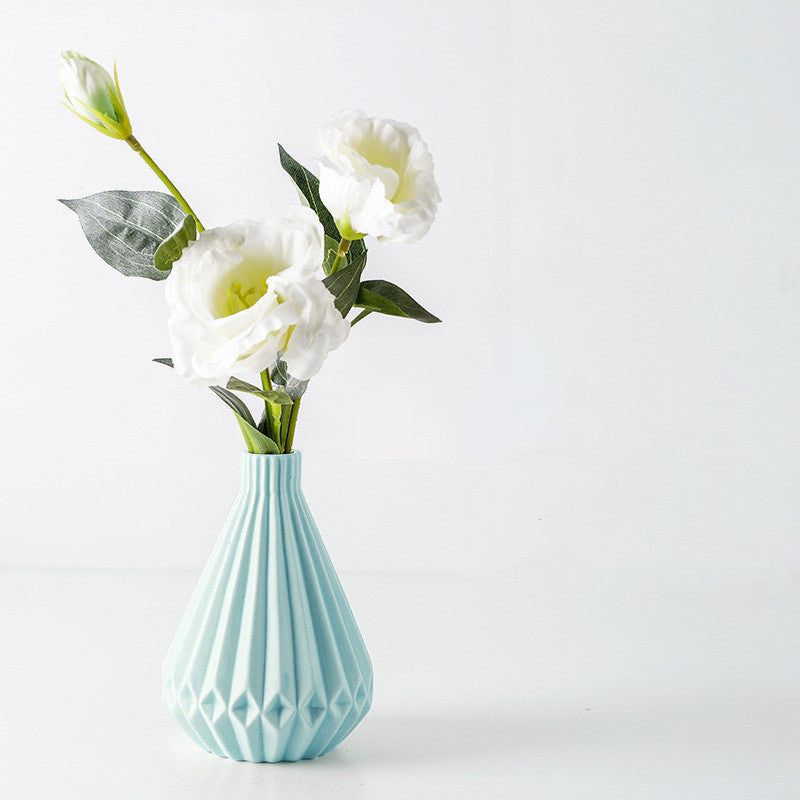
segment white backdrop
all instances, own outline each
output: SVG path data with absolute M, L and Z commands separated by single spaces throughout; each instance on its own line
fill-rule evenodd
M 0 341 L 4 374 L 0 405 L 0 685 L 6 688 L 0 720 L 0 767 L 5 793 L 14 798 L 316 798 L 462 800 L 524 797 L 633 800 L 796 800 L 798 787 L 800 496 L 800 192 L 800 6 L 786 2 L 335 2 L 32 0 L 3 9 L 2 50 Z M 335 753 L 293 769 L 221 761 L 193 747 L 161 708 L 159 666 L 174 626 L 237 489 L 241 440 L 233 416 L 210 392 L 192 389 L 151 358 L 169 355 L 163 285 L 120 277 L 91 251 L 73 214 L 55 201 L 107 189 L 161 187 L 128 147 L 94 132 L 58 104 L 57 54 L 72 47 L 107 65 L 116 57 L 135 134 L 175 180 L 207 226 L 282 213 L 297 195 L 278 163 L 276 142 L 310 165 L 318 123 L 350 106 L 416 124 L 433 152 L 444 203 L 429 235 L 413 246 L 370 246 L 369 276 L 395 280 L 445 322 L 432 326 L 371 315 L 330 358 L 304 397 L 295 444 L 304 452 L 304 489 L 376 665 L 375 705 L 364 722 Z
M 548 559 L 683 570 L 767 571 L 797 568 L 800 284 L 797 6 L 778 3 L 468 3 L 456 9 L 451 3 L 125 3 L 109 0 L 75 7 L 34 1 L 7 13 L 3 42 L 3 257 L 0 326 L 5 374 L 0 410 L 0 564 L 7 566 L 68 566 L 196 569 L 202 563 L 237 488 L 240 439 L 233 417 L 210 393 L 191 389 L 149 359 L 168 354 L 162 285 L 120 277 L 91 252 L 72 213 L 54 201 L 110 188 L 160 188 L 145 166 L 125 145 L 96 134 L 58 105 L 57 55 L 73 47 L 108 65 L 116 57 L 135 133 L 182 189 L 207 226 L 282 212 L 296 197 L 276 158 L 278 140 L 301 161 L 312 162 L 315 126 L 328 115 L 351 106 L 418 125 L 434 154 L 443 202 L 431 234 L 413 246 L 371 246 L 370 275 L 396 280 L 446 322 L 434 327 L 372 315 L 329 360 L 306 394 L 295 443 L 305 454 L 304 487 L 335 561 L 342 570 L 513 570 L 533 576 Z

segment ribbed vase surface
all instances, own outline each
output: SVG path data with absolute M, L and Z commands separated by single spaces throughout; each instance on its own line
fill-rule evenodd
M 243 455 L 240 491 L 197 584 L 169 648 L 163 667 L 163 694 L 168 710 L 193 740 L 210 752 L 232 759 L 259 762 L 292 761 L 324 755 L 344 739 L 366 714 L 372 701 L 373 679 L 371 661 L 347 600 L 302 493 L 300 484 L 301 454 L 296 452 L 289 455 Z

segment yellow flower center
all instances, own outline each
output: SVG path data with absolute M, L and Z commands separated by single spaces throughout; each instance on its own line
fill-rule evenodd
M 266 285 L 262 287 L 251 286 L 244 290 L 241 283 L 232 281 L 229 288 L 225 290 L 227 301 L 227 306 L 226 313 L 222 316 L 229 316 L 251 307 L 267 292 Z
M 251 308 L 268 293 L 267 280 L 285 269 L 286 265 L 263 257 L 257 258 L 245 257 L 233 270 L 229 271 L 222 281 L 218 284 L 213 294 L 212 305 L 214 316 L 220 318 L 230 316 Z

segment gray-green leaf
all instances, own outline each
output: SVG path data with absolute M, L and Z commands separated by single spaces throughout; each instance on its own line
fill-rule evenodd
M 372 280 L 362 282 L 354 305 L 371 311 L 389 315 L 404 317 L 427 323 L 437 323 L 442 321 L 426 310 L 403 290 L 391 282 L 380 280 Z
M 279 357 L 275 363 L 270 369 L 270 376 L 272 385 L 280 388 L 293 400 L 299 399 L 306 390 L 308 384 L 308 380 L 299 380 L 289 375 L 286 363 Z
M 196 240 L 197 236 L 196 222 L 193 216 L 187 215 L 177 229 L 159 245 L 154 254 L 154 265 L 158 270 L 169 271 L 174 263 L 181 255 L 183 250 L 188 246 L 190 242 Z
M 185 214 L 176 200 L 169 194 L 152 191 L 133 191 L 116 190 L 97 193 L 83 198 L 59 200 L 77 214 L 85 236 L 96 253 L 111 266 L 124 275 L 148 278 L 154 280 L 164 280 L 169 273 L 165 270 L 156 268 L 154 259 L 155 254 L 162 242 L 171 237 L 184 222 Z

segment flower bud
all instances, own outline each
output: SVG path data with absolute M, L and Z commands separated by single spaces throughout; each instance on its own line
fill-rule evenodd
M 81 118 L 101 132 L 114 138 L 125 139 L 131 136 L 132 128 L 124 104 L 115 69 L 113 80 L 107 71 L 98 64 L 75 51 L 66 51 L 61 54 L 60 65 L 60 78 L 66 102 L 64 104 Z

